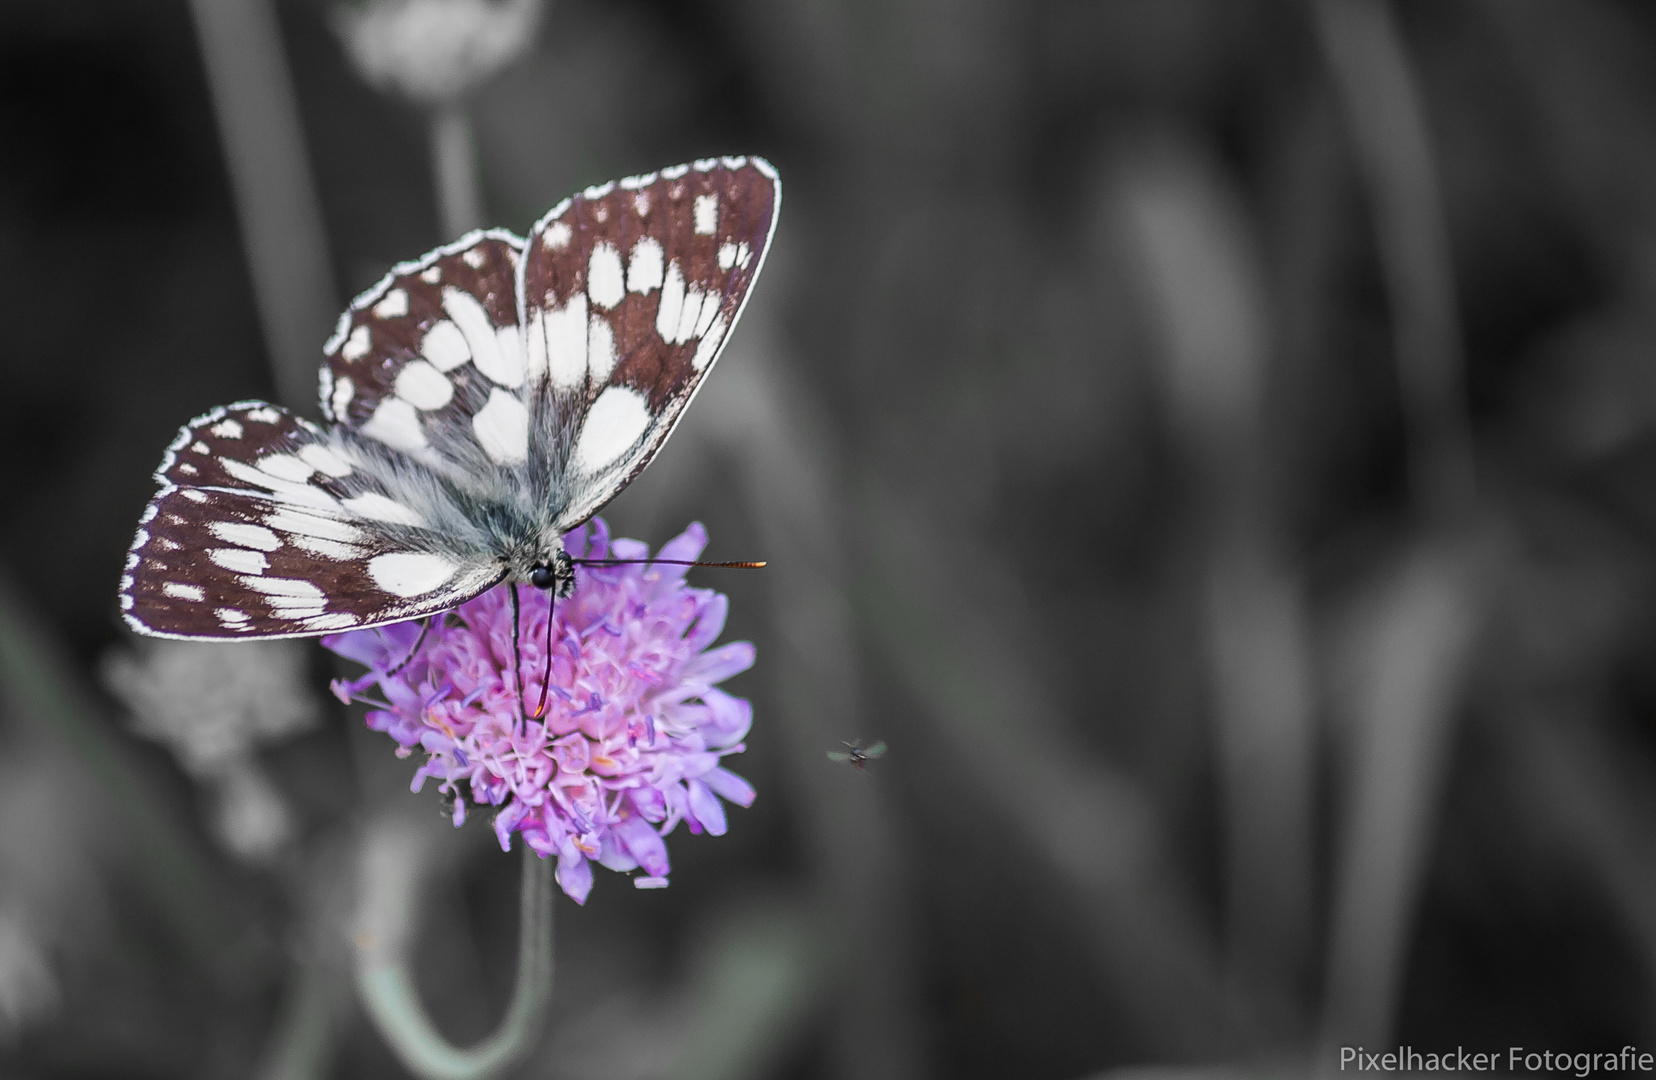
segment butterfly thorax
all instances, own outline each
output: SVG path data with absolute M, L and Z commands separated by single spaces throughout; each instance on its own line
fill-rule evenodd
M 446 457 L 425 458 L 389 449 L 358 437 L 335 433 L 334 446 L 342 457 L 360 466 L 358 473 L 342 482 L 343 494 L 355 494 L 355 486 L 372 484 L 363 490 L 382 494 L 409 514 L 407 543 L 469 564 L 490 563 L 497 567 L 501 581 L 533 585 L 563 598 L 573 590 L 574 566 L 564 548 L 558 522 L 560 506 L 535 489 L 525 469 L 497 468 L 474 464 L 459 469 Z M 399 522 L 386 522 L 395 531 Z

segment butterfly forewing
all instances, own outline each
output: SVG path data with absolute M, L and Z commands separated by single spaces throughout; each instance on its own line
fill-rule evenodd
M 430 465 L 466 470 L 519 466 L 527 459 L 528 413 L 524 405 L 525 361 L 517 308 L 516 279 L 522 241 L 501 229 L 472 234 L 415 262 L 400 265 L 352 304 L 327 347 L 320 389 L 324 414 L 345 428 Z
M 547 465 L 563 482 L 554 493 L 558 526 L 567 530 L 592 515 L 642 469 L 660 447 L 722 349 L 763 261 L 774 226 L 780 191 L 775 172 L 760 158 L 711 159 L 586 191 L 553 210 L 531 233 L 522 271 L 528 369 L 536 430 L 546 432 Z
M 502 571 L 470 550 L 467 540 L 428 526 L 429 510 L 398 501 L 350 448 L 275 406 L 252 402 L 215 410 L 182 429 L 157 476 L 163 487 L 146 511 L 129 555 L 121 592 L 122 613 L 133 628 L 151 635 L 213 639 L 307 635 L 401 620 L 447 609 L 492 586 Z

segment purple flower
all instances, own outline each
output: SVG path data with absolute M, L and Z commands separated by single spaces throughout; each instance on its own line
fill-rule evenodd
M 655 564 L 579 568 L 575 593 L 555 606 L 547 655 L 548 594 L 520 586 L 523 711 L 533 715 L 550 669 L 544 717 L 522 717 L 515 682 L 509 586 L 501 585 L 435 620 L 414 658 L 405 662 L 421 633 L 418 621 L 324 637 L 324 646 L 371 669 L 357 680 L 334 682 L 336 695 L 370 702 L 367 724 L 394 737 L 400 756 L 425 753 L 411 785 L 417 792 L 429 776 L 454 800 L 454 825 L 464 823 L 467 802 L 495 807 L 494 830 L 506 850 L 514 830 L 541 856 L 558 856 L 558 883 L 575 901 L 583 903 L 592 885 L 591 860 L 617 871 L 643 870 L 638 887 L 665 886 L 669 863 L 663 838 L 683 819 L 694 832 L 725 833 L 723 799 L 747 807 L 756 793 L 745 780 L 721 767 L 722 756 L 742 752 L 752 707 L 714 685 L 752 665 L 755 648 L 745 641 L 709 648 L 724 626 L 728 603 L 724 595 L 684 586 L 685 567 Z M 573 558 L 644 558 L 649 548 L 638 541 L 611 538 L 601 518 L 563 538 Z M 694 524 L 660 550 L 660 558 L 695 559 L 707 543 L 704 529 Z M 384 700 L 367 696 L 376 683 Z

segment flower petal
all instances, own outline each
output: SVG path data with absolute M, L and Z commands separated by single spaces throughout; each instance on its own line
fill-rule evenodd
M 592 888 L 593 878 L 590 863 L 570 844 L 557 857 L 556 878 L 564 892 L 578 903 L 583 905 Z
M 710 834 L 715 836 L 724 835 L 727 830 L 726 818 L 721 802 L 708 785 L 698 778 L 687 781 L 689 809 L 701 826 Z
M 699 779 L 725 799 L 744 808 L 750 806 L 756 797 L 756 792 L 745 779 L 721 767 L 712 770 Z
M 692 522 L 683 533 L 664 544 L 658 552 L 658 558 L 693 561 L 705 550 L 708 540 L 706 531 L 700 522 Z
M 624 820 L 615 827 L 623 846 L 651 876 L 663 877 L 669 872 L 670 866 L 664 841 L 643 817 L 635 815 Z
M 731 746 L 745 738 L 751 727 L 752 719 L 752 704 L 744 699 L 737 698 L 720 689 L 710 688 L 700 695 L 708 710 L 709 716 L 700 729 L 708 746 L 718 750 Z
M 686 643 L 693 652 L 700 652 L 712 643 L 723 631 L 728 612 L 728 598 L 722 594 L 714 594 L 701 608 L 697 621 L 686 637 Z
M 755 659 L 755 648 L 750 642 L 732 642 L 714 651 L 701 654 L 686 667 L 684 674 L 686 678 L 700 679 L 710 684 L 715 684 L 752 666 Z

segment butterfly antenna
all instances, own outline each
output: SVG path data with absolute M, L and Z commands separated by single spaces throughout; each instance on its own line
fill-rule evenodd
M 544 655 L 545 668 L 542 692 L 536 711 L 531 718 L 538 720 L 544 716 L 548 700 L 552 670 L 553 616 L 555 612 L 556 598 L 549 598 L 549 607 L 547 621 L 546 647 Z
M 527 729 L 527 720 L 524 709 L 521 663 L 520 638 L 520 604 L 517 585 L 514 581 L 509 587 L 509 591 L 512 614 L 512 635 L 513 671 L 520 716 L 525 730 Z
M 767 566 L 766 561 L 735 561 L 715 562 L 651 558 L 639 559 L 571 559 L 574 565 L 607 566 L 655 563 L 696 567 L 757 569 Z
M 395 675 L 405 668 L 415 657 L 428 634 L 431 624 L 431 618 L 427 618 L 423 623 L 419 634 L 413 646 L 403 660 L 394 667 L 386 671 L 388 676 Z

